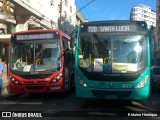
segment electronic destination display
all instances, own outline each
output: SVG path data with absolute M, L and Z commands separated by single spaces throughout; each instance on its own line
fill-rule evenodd
M 22 35 L 24 34 L 20 35 L 16 35 L 16 40 L 28 40 L 41 39 L 53 39 L 54 38 L 54 34 L 52 33 L 40 33 L 38 34 L 26 34 Z
M 134 21 L 135 22 L 118 22 L 112 21 L 114 22 L 93 22 L 95 23 L 90 22 L 82 23 L 81 28 L 81 32 L 90 32 L 88 33 L 103 32 L 101 33 L 106 32 L 135 32 L 139 31 L 139 32 L 143 31 L 143 33 L 146 29 L 146 23 L 144 22 L 143 21 L 138 23 Z

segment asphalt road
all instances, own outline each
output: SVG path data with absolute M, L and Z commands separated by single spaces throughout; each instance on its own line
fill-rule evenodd
M 98 119 L 105 119 L 107 116 L 107 119 L 117 119 L 121 118 L 126 119 L 159 119 L 160 113 L 157 111 L 160 111 L 160 93 L 151 93 L 151 94 L 148 100 L 136 102 L 136 101 L 129 102 L 125 101 L 109 100 L 95 100 L 91 99 L 87 100 L 77 98 L 74 91 L 73 91 L 66 94 L 38 94 L 30 95 L 26 94 L 10 96 L 5 97 L 1 97 L 0 102 L 0 108 L 1 114 L 2 116 L 2 112 L 11 112 L 11 116 L 16 118 L 17 119 L 25 116 L 29 119 L 36 116 L 40 118 L 42 116 L 41 120 L 42 119 L 47 119 L 49 120 L 54 118 L 55 119 L 67 119 L 71 120 L 76 118 L 77 119 L 93 119 L 91 120 Z M 36 115 L 32 117 L 32 113 L 36 113 Z M 152 117 L 152 116 L 156 116 L 157 117 Z M 8 119 L 8 116 L 7 118 L 4 119 Z

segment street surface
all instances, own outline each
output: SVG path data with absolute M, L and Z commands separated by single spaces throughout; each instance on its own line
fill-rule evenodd
M 30 95 L 26 94 L 1 97 L 0 102 L 0 111 L 3 112 L 11 112 L 20 113 L 31 112 L 36 113 L 40 112 L 43 119 L 44 117 L 44 119 L 59 118 L 57 119 L 67 118 L 69 119 L 74 117 L 78 118 L 81 117 L 87 119 L 91 119 L 89 118 L 95 119 L 95 117 L 101 118 L 109 117 L 109 119 L 113 119 L 115 116 L 118 120 L 118 117 L 125 117 L 127 120 L 128 116 L 129 115 L 133 117 L 129 117 L 129 119 L 137 118 L 138 115 L 142 115 L 142 113 L 144 113 L 150 117 L 142 117 L 140 118 L 147 119 L 158 119 L 160 115 L 159 110 L 160 112 L 160 92 L 155 93 L 151 93 L 151 94 L 148 100 L 136 102 L 136 101 L 129 102 L 127 101 L 100 100 L 96 100 L 90 99 L 86 100 L 77 98 L 74 91 L 73 90 L 70 92 L 62 95 L 58 93 L 54 94 L 36 94 Z M 157 115 L 156 117 L 152 117 L 151 115 Z M 19 118 L 14 115 L 14 117 Z
M 0 100 L 0 116 L 2 116 L 2 112 L 9 112 L 13 113 L 12 118 L 10 117 L 6 117 L 0 118 L 3 120 L 14 119 L 22 119 L 21 117 L 26 115 L 26 120 L 30 119 L 36 116 L 31 116 L 33 112 L 34 113 L 38 113 L 37 114 L 38 119 L 51 120 L 55 119 L 56 120 L 62 119 L 67 120 L 76 120 L 80 119 L 87 120 L 96 120 L 100 119 L 101 120 L 105 119 L 103 120 L 110 119 L 116 120 L 122 119 L 122 118 L 127 120 L 130 119 L 143 119 L 141 120 L 148 119 L 146 120 L 152 119 L 150 120 L 160 119 L 160 93 L 158 90 L 153 92 L 151 92 L 149 99 L 142 101 L 134 101 L 130 102 L 121 100 L 115 101 L 117 100 L 105 100 L 99 99 L 95 100 L 91 99 L 86 100 L 77 98 L 75 94 L 75 91 L 73 90 L 65 94 L 55 93 L 51 94 L 51 93 L 44 94 L 44 93 L 40 94 L 36 94 L 30 95 L 26 94 L 16 95 L 11 95 L 9 94 L 9 90 L 8 81 L 6 80 L 4 81 L 3 82 L 3 89 L 1 93 Z M 150 116 L 148 117 L 144 117 L 144 115 L 146 115 L 141 113 L 145 113 Z M 157 115 L 157 117 L 151 117 L 151 115 Z M 138 117 L 138 115 L 143 115 L 143 117 Z M 27 113 L 31 113 L 31 114 L 27 114 Z

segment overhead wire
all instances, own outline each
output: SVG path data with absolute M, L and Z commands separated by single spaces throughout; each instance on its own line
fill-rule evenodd
M 66 19 L 63 23 L 65 23 L 66 22 L 79 12 L 83 9 L 90 4 L 96 0 L 92 0 L 89 2 L 77 11 L 72 15 Z
M 93 0 L 91 1 L 81 8 L 77 11 L 76 10 L 76 14 L 75 12 L 71 17 L 75 15 L 80 11 L 90 4 L 96 0 Z
M 86 13 L 84 17 L 88 19 L 90 18 L 90 16 L 87 9 L 84 9 L 85 13 Z M 81 2 L 83 7 L 85 5 L 84 0 L 79 0 L 80 2 L 80 4 Z
M 92 6 L 94 5 L 92 4 L 90 4 L 89 7 L 88 6 L 83 13 L 83 11 L 81 12 L 84 16 L 84 17 L 88 19 L 86 20 L 91 20 L 89 21 L 93 20 L 94 17 L 95 19 L 94 15 L 94 10 L 92 10 L 96 8 Z M 88 1 L 91 1 L 89 0 L 86 1 L 86 0 L 78 0 L 81 5 L 82 3 L 81 7 L 82 6 L 84 5 L 84 1 L 85 1 L 85 4 L 87 2 L 88 4 Z

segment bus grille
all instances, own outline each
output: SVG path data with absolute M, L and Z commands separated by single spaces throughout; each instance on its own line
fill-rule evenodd
M 44 86 L 34 86 L 30 87 L 26 87 L 27 90 L 39 90 L 44 89 Z
M 50 76 L 50 74 L 42 75 L 43 74 L 39 75 L 20 75 L 18 76 L 24 79 L 41 79 L 46 78 Z
M 39 81 L 37 80 L 36 82 L 32 80 L 33 81 L 26 81 L 28 80 L 25 81 L 22 83 L 26 85 L 35 84 L 35 85 L 40 84 L 47 83 L 47 81 Z
M 139 77 L 137 76 L 115 76 L 117 77 L 113 76 L 115 77 L 102 75 L 100 76 L 93 75 L 91 76 L 87 76 L 86 75 L 87 79 L 95 81 L 111 81 L 118 82 L 129 81 L 133 81 L 137 79 Z
M 128 98 L 131 94 L 133 92 L 129 91 L 117 91 L 113 92 L 107 91 L 96 90 L 92 90 L 92 93 L 97 97 L 101 98 L 105 98 L 106 95 L 114 95 L 118 96 L 119 100 L 120 99 Z

